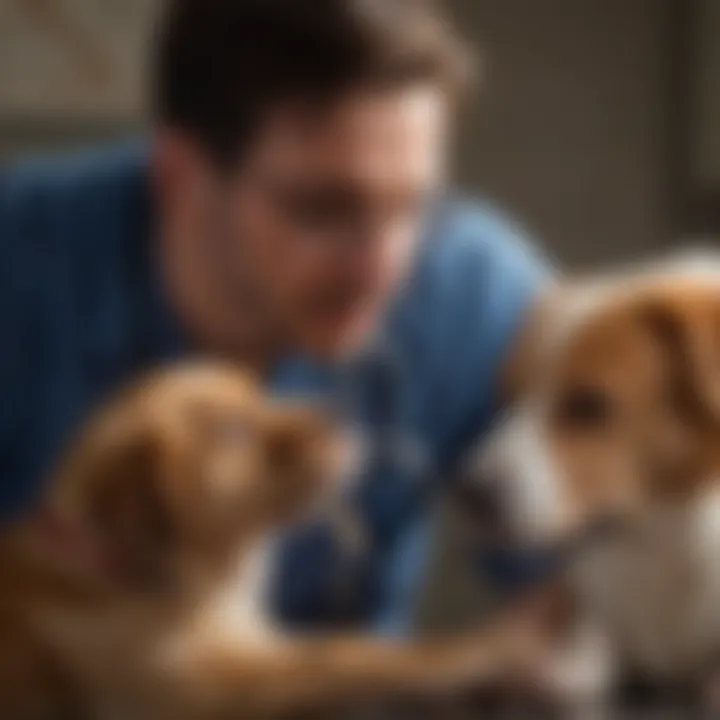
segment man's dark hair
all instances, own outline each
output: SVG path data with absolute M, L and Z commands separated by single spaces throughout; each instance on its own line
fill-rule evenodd
M 356 87 L 391 87 L 431 81 L 453 92 L 467 70 L 465 50 L 430 0 L 168 0 L 160 24 L 156 48 L 155 97 L 157 120 L 190 132 L 219 162 L 230 163 L 244 147 L 267 112 L 280 102 L 331 100 Z

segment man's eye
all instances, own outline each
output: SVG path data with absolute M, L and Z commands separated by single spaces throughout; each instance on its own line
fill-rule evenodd
M 610 421 L 613 411 L 612 399 L 605 389 L 592 387 L 581 387 L 570 390 L 562 399 L 557 408 L 557 419 L 561 424 L 574 427 L 593 428 L 604 426 Z
M 338 202 L 334 198 L 314 197 L 287 198 L 286 210 L 295 222 L 304 226 L 314 228 L 337 224 L 345 222 L 351 214 L 351 208 Z
M 345 188 L 326 187 L 316 188 L 288 184 L 271 187 L 273 199 L 281 211 L 293 222 L 310 229 L 323 229 L 329 226 L 344 224 L 356 217 L 363 209 L 363 204 L 357 194 Z

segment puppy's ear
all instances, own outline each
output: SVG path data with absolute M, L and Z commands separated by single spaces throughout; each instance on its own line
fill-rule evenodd
M 643 316 L 651 329 L 667 351 L 673 396 L 685 409 L 702 415 L 703 419 L 720 423 L 720 291 L 702 287 L 688 289 L 681 294 L 665 295 L 649 299 L 643 308 Z
M 109 571 L 120 575 L 123 579 L 147 589 L 159 587 L 167 582 L 170 556 L 175 535 L 172 515 L 165 489 L 164 474 L 168 471 L 166 454 L 168 450 L 160 437 L 147 430 L 137 427 L 121 433 L 109 442 L 94 448 L 88 463 L 84 469 L 85 477 L 83 485 L 85 511 L 91 530 L 99 545 L 99 550 L 110 564 Z
M 500 400 L 502 404 L 507 404 L 520 394 L 541 361 L 546 337 L 564 304 L 569 300 L 574 287 L 568 283 L 562 286 L 553 285 L 549 286 L 530 309 L 515 339 L 510 353 L 501 369 L 500 380 Z

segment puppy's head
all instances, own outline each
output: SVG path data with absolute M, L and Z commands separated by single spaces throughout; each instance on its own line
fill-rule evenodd
M 472 471 L 485 493 L 489 493 L 502 527 L 516 539 L 533 544 L 557 541 L 602 520 L 633 521 L 659 508 L 678 505 L 699 495 L 720 469 L 720 283 L 663 277 L 596 289 L 589 296 L 587 287 L 568 288 L 550 299 L 530 328 L 513 367 L 510 411 L 473 461 Z
M 125 569 L 145 579 L 176 572 L 183 563 L 211 567 L 253 539 L 305 514 L 336 479 L 338 442 L 328 419 L 313 407 L 268 400 L 250 379 L 230 368 L 198 366 L 172 369 L 154 376 L 127 391 L 88 425 L 61 471 L 53 501 L 59 514 L 80 526 Z

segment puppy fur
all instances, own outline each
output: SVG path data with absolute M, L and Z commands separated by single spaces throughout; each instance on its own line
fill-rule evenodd
M 720 266 L 716 259 L 695 259 L 692 263 L 670 264 L 640 273 L 619 274 L 556 288 L 530 323 L 509 374 L 510 409 L 492 437 L 474 456 L 474 470 L 480 483 L 500 497 L 506 539 L 521 546 L 547 546 L 577 536 L 601 520 L 614 522 L 617 529 L 591 543 L 569 566 L 565 584 L 577 602 L 557 663 L 547 665 L 547 681 L 585 701 L 600 700 L 617 680 L 634 674 L 663 685 L 702 685 L 720 656 L 720 333 Z
M 281 529 L 302 519 L 332 491 L 337 479 L 338 444 L 335 431 L 313 407 L 269 401 L 252 381 L 231 367 L 197 366 L 175 368 L 156 374 L 124 392 L 88 424 L 56 472 L 43 508 L 4 530 L 0 539 L 0 717 L 39 719 L 65 710 L 74 717 L 192 720 L 276 718 L 323 710 L 361 700 L 446 690 L 463 683 L 486 681 L 527 656 L 529 638 L 512 630 L 489 631 L 481 636 L 403 644 L 357 636 L 298 636 L 279 629 L 268 614 L 264 603 L 274 538 Z

